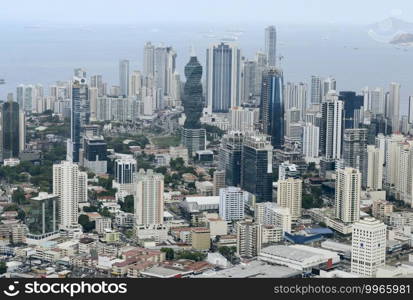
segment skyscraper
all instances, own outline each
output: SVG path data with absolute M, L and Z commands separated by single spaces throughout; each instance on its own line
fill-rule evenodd
M 351 263 L 351 272 L 362 277 L 375 277 L 378 268 L 385 265 L 386 253 L 386 225 L 374 218 L 369 217 L 359 221 L 353 225 L 352 234 Z
M 241 165 L 242 147 L 244 139 L 244 135 L 240 132 L 231 132 L 223 136 L 221 141 L 221 145 L 219 151 L 219 169 L 225 171 L 225 182 L 227 186 L 236 186 L 240 185 L 241 181 Z
M 250 100 L 250 98 L 256 95 L 255 86 L 256 88 L 256 78 L 257 62 L 253 60 L 243 60 L 241 66 L 242 70 L 241 75 L 241 104 L 246 103 Z M 261 74 L 260 77 L 261 79 Z
M 229 187 L 225 188 L 221 188 L 219 194 L 220 198 L 219 207 L 219 216 L 224 220 L 229 222 L 236 221 L 244 219 L 244 206 L 245 208 L 244 192 L 238 187 Z
M 183 102 L 185 117 L 186 117 L 182 134 L 182 144 L 187 147 L 190 156 L 193 156 L 196 151 L 201 150 L 205 150 L 205 145 L 206 133 L 205 129 L 201 128 L 200 118 L 202 114 L 203 102 L 201 78 L 202 78 L 202 67 L 199 63 L 194 53 L 192 53 L 189 61 L 185 68 L 186 82 L 184 86 L 184 93 Z
M 345 91 L 339 93 L 339 100 L 343 101 L 344 105 L 344 128 L 358 128 L 359 126 L 360 119 L 358 116 L 363 105 L 364 101 L 364 96 L 360 95 L 356 95 L 356 93 L 351 91 Z
M 143 68 L 143 72 L 144 76 L 151 76 L 153 77 L 155 72 L 154 68 L 155 54 L 155 46 L 150 43 L 152 42 L 146 42 L 144 46 Z
M 80 78 L 76 77 L 73 79 L 72 88 L 71 111 L 71 136 L 69 141 L 68 139 L 67 156 L 67 160 L 74 162 L 79 162 L 79 153 L 81 146 L 81 140 L 82 130 L 83 126 L 89 124 L 90 114 L 90 106 L 89 99 L 88 86 L 85 78 Z
M 285 103 L 286 109 L 290 109 L 294 108 L 299 110 L 300 112 L 300 119 L 298 120 L 304 120 L 304 115 L 306 111 L 307 99 L 307 86 L 306 84 L 301 82 L 299 83 L 294 83 L 288 82 L 284 88 L 284 93 Z
M 136 187 L 135 202 L 134 206 L 135 210 L 136 224 L 148 226 L 163 224 L 164 204 L 163 191 L 164 193 L 164 179 L 162 174 L 154 173 L 152 169 L 145 172 L 142 168 L 136 176 Z
M 302 203 L 302 180 L 300 179 L 288 178 L 284 180 L 279 180 L 277 183 L 277 202 L 279 206 L 284 207 L 289 209 L 291 216 L 292 220 L 296 220 L 301 217 Z
M 367 148 L 367 189 L 372 190 L 382 190 L 383 175 L 384 153 L 383 149 L 377 148 L 373 145 L 368 145 Z
M 326 100 L 322 104 L 322 122 L 320 130 L 320 147 L 322 152 L 327 159 L 340 159 L 341 157 L 342 140 L 343 126 L 343 102 L 338 99 L 338 95 L 334 93 L 329 93 Z
M 277 66 L 276 45 L 277 39 L 277 35 L 275 26 L 268 26 L 265 30 L 265 53 L 267 57 L 267 63 L 269 67 L 275 67 Z
M 26 221 L 29 231 L 30 235 L 34 238 L 44 238 L 51 234 L 57 232 L 58 228 L 58 210 L 57 210 L 59 198 L 57 195 L 40 192 L 39 195 L 30 199 L 30 209 L 27 216 Z
M 367 140 L 368 130 L 365 128 L 358 129 L 344 129 L 343 146 L 343 158 L 345 166 L 357 169 L 362 173 L 362 186 L 366 187 L 367 183 Z
M 220 43 L 211 45 L 209 49 L 207 49 L 206 60 L 207 108 L 209 113 L 220 112 L 228 112 L 229 108 L 240 105 L 241 90 L 240 87 L 240 62 L 241 58 L 240 51 L 235 44 L 222 43 Z
M 345 223 L 353 223 L 359 220 L 360 216 L 360 204 L 361 182 L 361 173 L 357 169 L 351 168 L 347 168 L 343 169 L 338 169 L 336 173 L 336 182 L 335 201 L 335 205 L 336 217 Z
M 322 100 L 322 89 L 321 78 L 318 76 L 313 76 L 315 75 L 311 76 L 311 104 L 320 104 Z
M 262 124 L 263 133 L 270 135 L 272 144 L 276 148 L 281 148 L 284 142 L 285 128 L 284 130 L 285 116 L 285 107 L 283 93 L 283 74 L 281 70 L 273 68 L 264 71 L 262 79 L 261 99 L 260 108 L 260 120 Z
M 256 196 L 256 202 L 272 201 L 272 176 L 273 172 L 272 167 L 272 153 L 273 149 L 271 145 L 270 138 L 268 135 L 259 134 L 261 135 L 253 135 L 245 137 L 242 148 L 241 169 L 241 188 Z
M 322 99 L 324 100 L 329 92 L 332 91 L 337 91 L 337 89 L 336 80 L 332 77 L 331 76 L 326 78 L 322 81 Z
M 58 205 L 59 227 L 62 229 L 72 229 L 78 227 L 79 203 L 87 201 L 87 173 L 80 171 L 78 165 L 74 163 L 66 161 L 64 161 L 59 164 L 53 165 L 53 194 L 59 196 Z
M 303 129 L 303 134 L 302 151 L 306 162 L 315 162 L 319 156 L 319 138 L 320 132 L 319 127 L 314 125 L 310 123 L 306 123 L 306 124 Z
M 237 254 L 242 257 L 255 257 L 260 253 L 262 244 L 262 227 L 260 224 L 254 223 L 247 221 L 236 222 L 237 244 Z
M 409 102 L 408 109 L 408 120 L 409 124 L 413 124 L 413 96 L 409 96 L 409 100 L 408 104 Z
M 125 60 L 120 60 L 119 65 L 119 84 L 121 96 L 128 96 L 129 94 L 129 60 L 127 60 L 123 59 Z
M 0 163 L 5 159 L 12 158 L 19 158 L 19 153 L 25 149 L 26 129 L 25 119 L 24 112 L 19 109 L 19 104 L 16 102 L 8 101 L 0 105 Z
M 390 118 L 391 122 L 392 130 L 393 133 L 396 133 L 400 131 L 400 84 L 398 83 L 392 82 L 390 85 L 389 89 L 388 104 L 389 102 L 388 109 L 388 114 Z

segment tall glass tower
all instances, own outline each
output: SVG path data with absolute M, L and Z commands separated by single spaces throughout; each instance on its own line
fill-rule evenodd
M 188 149 L 189 155 L 193 156 L 196 151 L 205 150 L 206 140 L 206 134 L 205 129 L 201 128 L 200 118 L 202 114 L 203 105 L 202 88 L 201 80 L 202 74 L 202 67 L 199 63 L 194 53 L 192 53 L 189 61 L 185 68 L 186 82 L 184 86 L 184 94 L 183 101 L 184 111 L 186 118 L 182 135 L 182 142 Z
M 268 26 L 265 30 L 265 51 L 267 58 L 267 65 L 270 67 L 276 67 L 276 58 L 277 60 L 276 53 L 276 45 L 277 35 L 275 26 Z
M 73 81 L 72 88 L 71 115 L 71 136 L 68 142 L 67 155 L 67 160 L 74 162 L 79 162 L 79 151 L 81 147 L 81 138 L 82 130 L 83 126 L 89 123 L 90 116 L 90 112 L 88 94 L 88 86 L 85 78 L 81 78 L 75 77 Z
M 18 102 L 8 101 L 0 105 L 0 161 L 10 158 L 17 158 L 22 150 L 24 150 L 25 142 L 25 121 L 24 114 L 19 108 Z
M 260 120 L 262 124 L 263 133 L 270 135 L 272 139 L 272 145 L 276 148 L 281 148 L 284 142 L 284 138 L 285 130 L 284 126 L 285 122 L 285 112 L 283 92 L 283 72 L 279 69 L 271 68 L 263 73 L 261 94 L 260 115 Z

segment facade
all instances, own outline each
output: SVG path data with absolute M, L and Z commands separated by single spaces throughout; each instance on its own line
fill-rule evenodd
M 283 92 L 283 74 L 281 70 L 273 68 L 263 72 L 262 80 L 261 98 L 260 107 L 260 119 L 262 127 L 264 133 L 271 136 L 272 145 L 276 148 L 280 148 L 284 144 L 285 126 L 285 108 Z
M 119 65 L 119 82 L 120 92 L 121 96 L 128 96 L 129 94 L 129 63 L 130 65 L 129 60 L 120 60 Z
M 360 204 L 361 182 L 361 173 L 357 169 L 351 168 L 347 168 L 343 169 L 338 169 L 336 173 L 336 183 L 335 206 L 335 216 L 343 222 L 346 223 L 353 223 L 359 220 L 360 216 Z
M 398 83 L 393 82 L 390 84 L 388 98 L 388 103 L 386 111 L 388 116 L 391 121 L 392 132 L 397 134 L 400 130 L 400 84 Z
M 373 145 L 368 145 L 367 148 L 367 189 L 372 190 L 381 190 L 383 185 L 383 171 L 384 157 L 384 153 L 383 149 L 377 148 Z
M 155 48 L 155 46 L 150 42 L 146 42 L 144 46 L 143 68 L 143 72 L 144 76 L 151 76 L 153 77 L 155 72 L 154 69 L 154 58 L 155 52 L 154 54 Z
M 319 127 L 312 124 L 311 123 L 307 123 L 303 128 L 303 134 L 302 151 L 305 159 L 307 163 L 312 162 L 316 162 L 319 156 L 319 147 L 320 131 Z
M 292 220 L 296 220 L 301 217 L 302 199 L 302 180 L 300 179 L 289 178 L 284 180 L 279 180 L 277 183 L 278 188 L 277 191 L 277 202 L 279 206 L 287 208 L 290 210 Z
M 83 155 L 84 155 L 83 159 L 83 163 L 84 167 L 96 174 L 107 174 L 107 145 L 104 140 L 103 136 L 87 136 L 84 138 Z
M 251 132 L 255 131 L 256 126 L 259 121 L 259 108 L 239 107 L 232 107 L 230 111 L 230 126 L 232 131 L 247 132 Z
M 27 215 L 26 219 L 26 223 L 28 227 L 30 238 L 37 239 L 41 239 L 50 235 L 58 231 L 58 214 L 57 210 L 59 198 L 57 195 L 40 192 L 38 196 L 30 199 L 30 209 Z
M 202 151 L 206 149 L 206 130 L 203 128 L 194 129 L 188 128 L 183 128 L 182 133 L 182 138 L 181 136 L 182 144 L 188 149 L 188 153 L 189 157 L 193 157 L 196 153 L 198 151 Z
M 64 161 L 59 164 L 53 165 L 53 194 L 59 197 L 58 205 L 59 227 L 62 229 L 72 229 L 78 227 L 79 203 L 87 201 L 87 175 L 85 172 L 81 172 L 78 165 L 74 163 L 66 161 Z
M 202 228 L 196 227 L 198 228 L 192 228 L 191 231 L 191 235 L 192 247 L 194 250 L 203 251 L 209 250 L 211 245 L 211 234 L 209 229 L 207 228 Z
M 164 182 L 163 175 L 153 172 L 153 170 L 148 170 L 145 172 L 142 168 L 136 176 L 136 190 L 134 208 L 135 208 L 136 224 L 146 226 L 159 225 L 163 224 L 164 206 Z
M 243 191 L 237 187 L 228 187 L 226 188 L 222 188 L 219 193 L 220 199 L 219 212 L 219 216 L 224 220 L 229 222 L 236 221 L 244 219 L 245 196 Z
M 67 160 L 78 163 L 80 158 L 79 156 L 81 145 L 81 141 L 82 131 L 83 127 L 89 123 L 90 115 L 88 86 L 86 82 L 86 78 L 82 77 L 82 78 L 75 77 L 72 84 L 71 114 L 71 131 L 70 140 L 68 140 L 67 156 Z
M 310 103 L 314 105 L 315 104 L 320 104 L 322 100 L 322 91 L 321 78 L 318 76 L 313 76 L 315 75 L 311 76 L 311 101 Z
M 272 225 L 281 228 L 283 233 L 285 232 L 290 233 L 291 231 L 291 225 L 292 221 L 291 214 L 289 208 L 279 206 L 273 202 L 264 202 L 262 203 L 257 203 L 255 206 L 255 222 L 264 225 Z
M 223 170 L 215 170 L 213 174 L 213 190 L 214 188 L 213 194 L 214 196 L 218 196 L 220 192 L 220 188 L 221 189 L 226 187 L 225 180 L 225 171 Z
M 352 238 L 351 263 L 351 272 L 357 274 L 362 277 L 375 277 L 378 268 L 385 265 L 386 249 L 386 225 L 379 221 L 373 218 L 366 218 L 357 222 L 353 225 Z
M 17 102 L 8 101 L 0 105 L 0 162 L 6 159 L 13 158 L 18 158 L 20 153 L 25 149 L 26 137 L 26 130 L 25 117 L 23 111 L 21 111 Z
M 361 121 L 358 115 L 360 115 L 364 102 L 364 95 L 356 95 L 356 93 L 351 91 L 339 92 L 339 98 L 344 104 L 344 128 L 348 129 L 349 128 L 358 128 Z
M 257 257 L 261 250 L 262 240 L 262 226 L 259 224 L 246 221 L 236 222 L 237 244 L 237 254 L 242 257 Z
M 241 58 L 240 51 L 235 44 L 223 43 L 212 44 L 207 50 L 206 59 L 206 66 L 207 102 L 208 112 L 211 113 L 228 112 L 231 107 L 238 106 L 240 105 L 240 94 L 241 90 L 240 85 L 240 76 L 241 70 L 240 66 Z
M 242 147 L 244 139 L 244 135 L 240 132 L 231 132 L 223 136 L 220 147 L 219 152 L 219 169 L 225 171 L 225 182 L 227 186 L 236 186 L 240 185 L 241 181 L 241 167 Z
M 272 176 L 273 172 L 272 167 L 272 151 L 273 149 L 270 142 L 270 137 L 266 135 L 253 135 L 245 137 L 245 139 L 242 147 L 241 168 L 241 183 L 240 185 L 242 189 L 256 196 L 256 202 L 272 201 Z
M 341 157 L 342 140 L 343 126 L 343 102 L 338 99 L 338 95 L 333 92 L 326 95 L 326 100 L 322 102 L 322 124 L 320 130 L 320 147 L 322 152 L 327 159 L 340 159 Z
M 267 59 L 267 63 L 269 67 L 276 67 L 277 63 L 276 49 L 277 35 L 275 26 L 268 26 L 265 30 L 265 52 Z
M 362 186 L 366 187 L 367 183 L 367 142 L 368 130 L 365 128 L 360 128 L 356 129 L 345 129 L 343 139 L 343 157 L 345 167 L 349 167 L 357 169 L 362 173 Z

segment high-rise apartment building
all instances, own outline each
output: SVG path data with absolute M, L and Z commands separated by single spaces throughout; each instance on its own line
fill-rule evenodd
M 162 174 L 155 173 L 150 169 L 145 172 L 142 168 L 137 174 L 135 182 L 136 186 L 135 202 L 134 209 L 135 207 L 136 224 L 139 225 L 150 226 L 163 224 L 164 204 L 164 199 L 163 195 L 164 191 L 164 179 Z
M 240 77 L 241 69 L 240 67 L 241 59 L 240 51 L 235 44 L 223 43 L 213 44 L 207 49 L 206 60 L 206 80 L 207 90 L 206 92 L 208 113 L 223 112 L 228 112 L 231 107 L 238 106 L 240 105 L 241 91 Z
M 296 220 L 301 217 L 302 203 L 302 179 L 295 179 L 290 177 L 284 180 L 279 180 L 277 183 L 277 204 L 282 207 L 289 208 L 292 220 Z
M 129 60 L 124 59 L 119 61 L 119 82 L 120 92 L 121 96 L 128 96 L 129 94 L 129 72 L 130 64 Z
M 357 222 L 353 225 L 352 234 L 351 263 L 351 272 L 362 277 L 375 277 L 378 268 L 385 265 L 386 253 L 386 225 L 376 219 L 368 217 L 370 218 L 365 218 Z
M 249 221 L 242 221 L 236 223 L 237 245 L 237 254 L 242 257 L 255 257 L 259 254 L 261 250 L 262 240 L 262 225 L 257 223 L 253 223 Z
M 224 220 L 229 222 L 236 221 L 244 219 L 245 195 L 244 191 L 237 187 L 228 187 L 226 188 L 221 188 L 219 194 L 220 198 L 219 207 L 219 216 Z
M 373 145 L 368 145 L 367 148 L 367 189 L 372 190 L 382 190 L 383 178 L 384 153 L 383 149 L 378 148 Z
M 72 229 L 78 227 L 79 203 L 87 201 L 87 172 L 81 172 L 78 165 L 72 162 L 64 161 L 59 164 L 53 165 L 53 194 L 59 196 L 58 205 L 59 227 L 62 229 Z
M 343 157 L 345 167 L 349 167 L 358 169 L 362 174 L 362 186 L 366 187 L 367 183 L 367 144 L 368 130 L 365 128 L 360 128 L 356 129 L 345 129 L 343 139 Z
M 319 127 L 314 125 L 310 123 L 306 123 L 306 124 L 303 128 L 303 134 L 302 151 L 305 159 L 307 163 L 311 162 L 315 162 L 318 159 L 319 155 L 319 142 L 320 136 L 319 138 L 320 132 Z
M 341 157 L 342 142 L 343 126 L 343 102 L 338 99 L 338 95 L 334 92 L 327 94 L 326 100 L 322 102 L 322 122 L 320 130 L 320 147 L 322 152 L 327 159 L 340 159 Z
M 336 217 L 345 223 L 353 223 L 359 220 L 360 216 L 360 205 L 361 183 L 361 173 L 357 169 L 351 168 L 346 168 L 342 169 L 338 169 L 336 173 L 336 182 L 335 201 L 335 205 Z

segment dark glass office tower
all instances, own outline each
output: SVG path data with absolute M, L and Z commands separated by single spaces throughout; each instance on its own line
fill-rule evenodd
M 262 81 L 260 115 L 260 119 L 264 133 L 271 136 L 272 144 L 275 148 L 281 148 L 284 143 L 284 135 L 285 131 L 284 127 L 285 121 L 285 117 L 283 93 L 283 74 L 281 70 L 274 68 L 272 68 L 263 72 Z
M 25 138 L 25 131 L 24 116 L 23 112 L 19 110 L 19 105 L 17 102 L 9 101 L 0 105 L 0 161 L 10 158 L 18 158 L 20 151 L 24 150 Z
M 199 63 L 195 54 L 192 54 L 188 63 L 185 67 L 186 82 L 184 86 L 184 94 L 183 101 L 184 111 L 186 118 L 183 131 L 182 132 L 182 143 L 188 150 L 189 156 L 192 157 L 196 151 L 205 150 L 206 144 L 206 132 L 204 128 L 201 128 L 200 117 L 202 116 L 203 102 L 201 78 L 202 76 L 202 67 Z
M 190 60 L 185 67 L 185 71 L 186 81 L 184 87 L 184 93 L 183 102 L 184 110 L 186 118 L 184 128 L 196 129 L 201 127 L 200 119 L 202 115 L 203 104 L 202 89 L 201 79 L 202 77 L 202 67 L 198 61 L 196 56 L 191 56 Z
M 241 171 L 241 188 L 255 195 L 256 199 L 256 202 L 267 202 L 272 201 L 272 178 L 273 174 L 272 169 L 272 154 L 273 149 L 270 142 L 270 137 L 266 135 L 255 135 L 245 137 L 242 150 Z
M 57 210 L 58 196 L 56 195 L 41 192 L 38 196 L 30 199 L 30 206 L 29 210 L 27 214 L 26 223 L 29 229 L 30 237 L 36 239 L 40 239 L 46 237 L 51 234 L 57 232 L 57 225 L 58 221 Z
M 350 128 L 358 128 L 358 124 L 360 120 L 358 120 L 357 115 L 359 111 L 363 105 L 364 101 L 364 97 L 361 95 L 356 95 L 356 93 L 352 91 L 343 91 L 339 93 L 339 100 L 342 100 L 344 103 L 344 123 L 345 129 Z
M 225 171 L 225 184 L 228 186 L 239 186 L 241 182 L 241 160 L 242 148 L 244 137 L 242 133 L 238 132 L 234 132 L 225 134 L 221 142 L 221 145 L 219 149 L 219 169 Z
M 79 151 L 81 147 L 81 140 L 82 130 L 83 126 L 89 123 L 90 114 L 88 94 L 88 87 L 85 78 L 79 78 L 75 77 L 73 82 L 72 89 L 71 114 L 71 138 L 68 145 L 68 150 L 67 152 L 68 160 L 74 162 L 79 162 Z
M 356 129 L 350 128 L 344 130 L 343 143 L 343 158 L 345 165 L 345 167 L 349 167 L 357 169 L 362 173 L 362 186 L 367 186 L 367 149 L 368 129 L 364 128 L 358 128 Z

